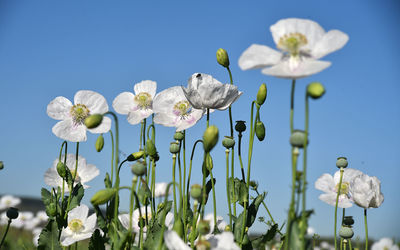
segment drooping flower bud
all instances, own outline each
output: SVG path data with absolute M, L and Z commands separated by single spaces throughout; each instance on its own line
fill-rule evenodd
M 1 171 L 4 167 L 4 165 L 3 161 L 0 161 L 0 169 Z
M 6 213 L 7 217 L 12 220 L 13 219 L 14 219 L 18 218 L 19 214 L 18 209 L 13 207 L 12 207 L 8 208 L 8 209 Z
M 311 82 L 307 87 L 307 95 L 314 99 L 317 99 L 323 96 L 325 92 L 325 88 L 324 87 L 321 83 L 317 82 Z
M 142 176 L 146 174 L 147 170 L 147 167 L 143 160 L 137 160 L 131 167 L 131 172 L 136 175 L 138 176 Z
M 176 132 L 174 135 L 174 139 L 179 141 L 183 140 L 184 136 L 184 134 L 183 133 L 179 131 L 180 132 Z
M 202 196 L 202 189 L 201 185 L 197 184 L 195 184 L 191 186 L 190 194 L 193 199 L 200 201 Z
M 246 129 L 245 121 L 238 120 L 237 122 L 236 120 L 235 130 L 240 133 L 244 132 Z
M 290 137 L 290 143 L 293 147 L 302 148 L 303 148 L 304 144 L 304 142 L 306 135 L 304 131 L 300 130 L 294 130 Z M 307 139 L 307 143 L 308 145 L 308 141 Z
M 143 157 L 145 152 L 143 151 L 139 151 L 131 154 L 127 157 L 127 161 L 134 161 L 139 159 Z
M 180 149 L 179 144 L 175 142 L 173 142 L 170 144 L 170 148 L 169 148 L 171 153 L 174 154 L 175 154 L 179 153 Z
M 228 68 L 230 64 L 229 59 L 229 57 L 227 51 L 225 49 L 219 48 L 216 53 L 217 62 L 224 67 Z
M 225 136 L 225 137 L 222 141 L 223 146 L 228 149 L 233 147 L 235 145 L 235 141 L 232 137 L 228 136 Z
M 97 139 L 95 145 L 96 151 L 99 152 L 103 149 L 104 145 L 104 138 L 102 134 L 100 134 Z
M 65 178 L 66 174 L 67 174 L 66 167 L 67 167 L 63 162 L 59 161 L 57 164 L 56 168 L 57 172 L 58 173 L 60 177 Z
M 336 166 L 339 168 L 346 168 L 348 166 L 348 162 L 346 157 L 338 157 L 336 162 Z
M 210 231 L 210 224 L 208 220 L 200 220 L 197 228 L 199 232 L 201 235 L 205 235 L 209 233 Z
M 203 145 L 205 152 L 210 152 L 214 147 L 218 141 L 219 136 L 219 132 L 217 127 L 215 126 L 209 126 L 205 131 L 203 135 Z
M 88 129 L 92 129 L 97 127 L 101 124 L 103 117 L 103 115 L 99 114 L 94 114 L 89 116 L 84 120 L 85 127 L 86 126 Z
M 112 188 L 108 188 L 100 190 L 93 195 L 90 201 L 94 206 L 99 205 L 105 204 L 106 203 L 112 199 L 116 193 L 116 189 Z
M 267 87 L 265 83 L 261 84 L 260 86 L 257 94 L 256 103 L 261 106 L 265 101 L 266 100 L 267 92 Z
M 152 140 L 150 139 L 148 139 L 146 143 L 146 151 L 147 155 L 151 156 L 149 157 L 154 157 L 157 153 L 156 148 Z
M 350 227 L 344 226 L 343 225 L 339 231 L 339 234 L 341 238 L 348 239 L 353 237 L 354 233 L 352 228 Z
M 259 121 L 257 122 L 256 123 L 255 129 L 256 135 L 259 141 L 263 141 L 265 137 L 265 127 L 263 123 L 264 122 Z

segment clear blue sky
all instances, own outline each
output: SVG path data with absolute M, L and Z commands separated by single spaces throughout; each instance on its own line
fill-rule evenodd
M 236 63 L 242 52 L 254 42 L 275 47 L 268 27 L 280 19 L 290 17 L 307 18 L 317 21 L 325 30 L 338 29 L 348 34 L 351 39 L 344 48 L 323 58 L 333 63 L 331 67 L 318 74 L 298 81 L 296 92 L 295 128 L 303 128 L 304 88 L 311 81 L 321 81 L 328 91 L 321 100 L 311 101 L 310 112 L 309 179 L 308 207 L 316 209 L 310 223 L 320 235 L 332 235 L 334 208 L 317 199 L 320 192 L 313 188 L 313 184 L 320 175 L 336 171 L 335 163 L 337 156 L 347 156 L 349 165 L 381 180 L 385 200 L 381 208 L 369 210 L 370 235 L 375 238 L 386 236 L 400 237 L 399 211 L 400 199 L 398 192 L 400 135 L 399 67 L 400 49 L 399 14 L 400 2 L 395 0 L 379 1 L 345 0 L 329 1 L 314 0 L 306 1 L 249 1 L 93 1 L 26 1 L 0 0 L 0 158 L 5 164 L 5 169 L 0 172 L 0 192 L 22 196 L 40 196 L 40 188 L 44 186 L 43 175 L 58 155 L 61 140 L 52 134 L 51 128 L 57 122 L 46 115 L 46 106 L 56 95 L 72 99 L 77 90 L 88 89 L 104 94 L 111 108 L 112 100 L 122 91 L 132 91 L 135 83 L 148 79 L 158 82 L 158 91 L 177 85 L 186 85 L 190 75 L 196 72 L 208 73 L 223 82 L 229 81 L 226 71 L 215 62 L 215 51 L 222 46 L 229 52 L 235 84 L 245 93 L 233 106 L 234 120 L 249 120 L 249 108 L 261 82 L 267 82 L 268 98 L 260 115 L 267 128 L 266 141 L 256 144 L 253 160 L 252 177 L 260 183 L 260 190 L 268 191 L 267 202 L 275 218 L 281 223 L 285 219 L 290 197 L 289 103 L 290 81 L 263 75 L 258 70 L 241 71 Z M 81 144 L 81 154 L 100 169 L 101 175 L 90 183 L 85 202 L 101 187 L 105 172 L 109 171 L 110 145 L 106 137 L 106 149 L 100 154 L 94 151 L 95 135 L 89 134 L 87 142 Z M 170 128 L 157 127 L 157 146 L 162 155 L 157 170 L 157 181 L 169 181 L 171 177 L 171 163 L 168 149 L 174 130 Z M 224 152 L 222 146 L 213 152 L 216 163 L 215 169 L 218 191 L 218 210 L 220 215 L 226 215 Z M 128 124 L 124 116 L 120 116 L 121 148 L 126 153 L 137 150 L 139 128 Z M 216 112 L 211 115 L 211 123 L 220 126 L 221 136 L 228 135 L 227 112 Z M 356 217 L 355 234 L 363 237 L 362 209 L 354 206 L 346 212 Z M 206 124 L 204 120 L 188 131 L 189 145 L 201 136 Z M 128 166 L 123 170 L 122 183 L 130 184 L 131 176 Z M 256 225 L 255 230 L 265 230 L 264 225 Z M 194 165 L 194 171 L 200 172 L 200 165 Z M 70 152 L 74 151 L 74 145 L 70 144 Z M 201 182 L 198 176 L 192 182 Z M 128 204 L 124 199 L 122 208 Z M 266 215 L 262 208 L 260 215 Z

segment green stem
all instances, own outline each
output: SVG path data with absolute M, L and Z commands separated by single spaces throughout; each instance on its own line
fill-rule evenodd
M 239 133 L 238 136 L 238 155 L 240 163 L 241 169 L 242 179 L 245 183 L 245 176 L 243 163 L 241 153 L 241 145 L 242 137 L 242 133 Z
M 70 204 L 71 199 L 73 191 L 75 179 L 77 174 L 78 165 L 79 151 L 79 142 L 77 142 L 76 151 L 76 160 L 74 173 L 71 186 L 69 187 L 70 191 L 68 198 L 67 207 L 66 212 L 67 210 L 68 211 Z M 64 219 L 66 219 L 68 214 L 67 212 L 64 215 Z
M 231 183 L 231 189 L 229 187 L 229 149 L 227 149 L 225 150 L 226 158 L 226 181 L 227 199 L 228 203 L 229 217 L 229 225 L 231 230 L 233 229 L 232 224 L 232 212 L 231 207 L 230 190 L 235 190 L 234 189 L 234 187 Z
M 67 141 L 64 141 L 62 144 L 60 151 L 59 157 L 59 161 L 61 161 L 62 153 L 62 151 L 65 145 L 64 158 L 64 166 L 66 166 L 67 155 L 68 151 L 67 148 L 68 144 Z M 65 178 L 63 178 L 62 190 L 61 199 L 61 204 L 63 204 L 65 191 Z
M 342 168 L 340 168 L 340 177 L 338 187 L 339 187 L 337 193 L 336 201 L 335 206 L 335 214 L 334 231 L 334 236 L 335 246 L 335 250 L 337 250 L 337 212 L 338 204 L 341 188 L 342 181 L 344 169 Z
M 349 243 L 349 249 L 352 250 L 353 250 L 352 245 L 351 239 L 352 238 L 348 239 Z
M 198 201 L 196 199 L 194 202 L 193 212 L 192 229 L 191 235 L 190 239 L 192 248 L 193 248 L 194 244 L 196 229 L 196 224 L 198 216 L 199 213 L 197 209 L 198 205 Z
M 367 209 L 364 209 L 364 214 L 365 230 L 365 249 L 368 250 L 368 233 L 367 218 Z
M 197 143 L 201 142 L 202 143 L 204 142 L 201 140 L 197 140 L 194 144 L 192 149 L 190 161 L 188 176 L 187 184 L 186 193 L 189 194 L 190 182 L 191 176 L 192 164 L 195 150 Z M 189 198 L 189 195 L 188 196 Z
M 210 115 L 209 108 L 207 108 L 207 129 L 209 126 L 209 119 Z
M 212 187 L 213 197 L 213 203 L 214 219 L 214 230 L 213 234 L 218 234 L 219 232 L 219 230 L 217 226 L 217 221 L 216 202 L 215 189 L 214 184 L 214 180 L 212 172 L 212 169 L 209 170 L 210 174 Z
M 235 196 L 234 181 L 234 147 L 232 147 L 231 152 L 232 150 L 231 159 L 231 186 L 233 187 L 232 190 L 233 196 Z M 233 214 L 236 218 L 236 202 L 234 202 L 233 205 Z
M 8 222 L 5 232 L 0 244 L 0 250 L 1 248 L 1 247 L 3 244 L 7 235 L 10 225 L 12 220 L 10 219 L 9 218 Z
M 294 127 L 293 123 L 294 109 L 294 99 L 295 87 L 296 79 L 292 79 L 291 91 L 290 108 L 290 131 L 292 135 Z
M 138 177 L 135 175 L 132 181 L 131 193 L 130 200 L 129 218 L 129 230 L 131 233 L 132 229 L 132 219 L 133 211 L 134 195 L 134 191 L 135 193 Z M 140 204 L 136 204 L 137 206 Z M 140 210 L 140 207 L 139 208 Z
M 158 250 L 161 250 L 162 248 L 162 244 L 164 236 L 165 226 L 165 220 L 167 212 L 167 211 L 164 206 L 161 225 L 161 237 L 159 237 L 158 248 Z M 175 183 L 169 183 L 167 186 L 166 190 L 166 194 L 170 193 L 169 192 L 170 187 L 172 184 L 175 185 Z M 164 205 L 168 204 L 167 203 L 168 195 L 165 195 L 164 201 Z
M 173 189 L 174 205 L 174 218 L 178 218 L 177 212 L 177 208 L 176 191 L 176 184 L 175 177 L 176 161 L 176 154 L 173 154 L 172 157 L 173 161 L 173 165 L 172 169 L 173 173 L 172 172 L 173 184 Z
M 183 133 L 184 137 L 183 138 L 183 164 L 184 168 L 183 175 L 183 182 L 182 186 L 183 190 L 183 214 L 184 234 L 185 242 L 187 242 L 187 237 L 186 239 L 187 233 L 187 226 L 186 213 L 187 209 L 188 197 L 189 196 L 187 192 L 185 192 L 186 176 L 186 152 L 185 147 L 186 141 L 185 136 L 186 138 L 186 132 L 184 129 Z
M 109 130 L 112 147 L 112 151 L 111 154 L 112 152 L 111 163 L 111 185 L 113 185 L 114 177 L 114 161 L 115 151 L 113 150 L 115 150 L 114 146 L 115 148 L 114 141 L 114 137 L 112 131 L 113 130 Z
M 152 215 L 155 215 L 155 210 L 156 212 L 155 205 L 155 168 L 156 164 L 155 163 L 155 159 L 153 158 L 151 163 L 152 168 L 151 177 L 151 187 L 152 199 L 152 203 L 151 207 Z

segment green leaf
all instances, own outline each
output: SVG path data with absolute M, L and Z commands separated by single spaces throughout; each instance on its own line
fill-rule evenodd
M 278 224 L 274 224 L 267 232 L 267 233 L 258 237 L 251 242 L 253 248 L 256 249 L 265 249 L 265 246 L 267 242 L 272 240 L 275 236 L 277 232 L 278 226 Z
M 74 208 L 80 205 L 80 201 L 81 201 L 84 195 L 84 189 L 80 182 L 73 188 L 73 190 L 71 196 L 70 206 L 69 207 L 66 212 L 67 212 L 71 211 Z
M 104 238 L 102 238 L 100 234 L 100 230 L 98 229 L 96 229 L 94 233 L 93 233 L 91 238 L 90 239 L 89 246 L 89 250 L 105 250 L 105 242 Z
M 39 237 L 38 244 L 38 250 L 60 250 L 62 249 L 59 242 L 58 238 L 59 232 L 57 224 L 54 220 L 50 220 L 46 226 L 42 231 Z
M 41 194 L 42 200 L 45 206 L 47 206 L 51 203 L 52 197 L 52 196 L 51 192 L 44 188 L 41 189 Z
M 257 213 L 260 205 L 264 199 L 265 197 L 265 193 L 262 193 L 256 197 L 251 204 L 248 209 L 247 220 L 246 226 L 249 227 L 251 227 L 257 217 Z
M 139 202 L 143 205 L 148 205 L 150 204 L 151 192 L 146 182 L 142 181 L 138 191 L 137 193 L 139 200 Z
M 212 185 L 211 178 L 206 184 L 206 204 L 208 199 L 209 194 L 212 189 Z M 213 178 L 214 185 L 214 187 L 216 183 L 216 179 L 214 178 Z
M 102 212 L 100 208 L 98 207 L 100 206 L 94 206 L 94 208 L 97 218 L 97 225 L 101 230 L 102 228 L 102 231 L 106 233 L 107 232 L 107 228 L 106 221 Z
M 235 183 L 235 192 L 238 192 L 238 200 L 240 205 L 243 206 L 244 206 L 244 202 L 247 202 L 248 204 L 248 190 L 246 185 L 244 181 L 242 180 L 237 180 Z

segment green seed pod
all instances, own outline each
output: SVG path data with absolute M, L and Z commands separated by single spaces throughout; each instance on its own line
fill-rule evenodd
M 228 68 L 230 64 L 229 59 L 229 57 L 227 51 L 225 49 L 219 48 L 216 53 L 217 62 L 224 67 Z
M 261 84 L 257 94 L 256 103 L 261 106 L 265 102 L 267 95 L 267 87 L 265 83 L 264 83 L 262 84 Z
M 207 220 L 200 220 L 197 227 L 198 230 L 201 235 L 205 235 L 209 233 L 210 232 L 210 228 L 209 221 Z
M 12 220 L 13 219 L 14 219 L 18 218 L 19 214 L 18 209 L 13 207 L 12 207 L 8 208 L 8 209 L 6 213 L 7 217 Z
M 317 99 L 323 96 L 325 92 L 325 88 L 324 87 L 321 83 L 317 82 L 311 82 L 307 87 L 307 95 L 314 99 Z
M 97 139 L 95 145 L 96 151 L 99 152 L 103 149 L 104 145 L 104 138 L 102 134 L 100 134 Z
M 127 157 L 127 161 L 135 161 L 143 157 L 145 152 L 143 151 L 138 151 L 140 152 L 136 152 L 131 154 Z
M 179 153 L 180 149 L 179 144 L 175 142 L 173 142 L 170 144 L 170 148 L 169 148 L 171 153 L 174 154 L 175 154 Z
M 3 161 L 0 161 L 0 170 L 4 169 L 4 165 Z
M 101 124 L 103 117 L 103 115 L 99 114 L 94 114 L 89 116 L 84 120 L 85 127 L 86 126 L 88 129 L 92 129 L 97 127 Z
M 351 227 L 354 223 L 354 221 L 353 216 L 345 216 L 343 220 L 343 224 L 346 226 L 347 226 Z
M 116 193 L 116 189 L 112 188 L 108 188 L 100 190 L 93 195 L 90 201 L 95 206 L 104 204 L 111 200 L 115 195 Z
M 146 143 L 146 151 L 147 155 L 151 156 L 149 157 L 154 157 L 156 154 L 157 153 L 156 148 L 152 140 L 150 139 L 148 139 Z
M 304 142 L 306 135 L 304 131 L 300 130 L 294 130 L 291 136 L 290 137 L 290 143 L 293 147 L 302 148 L 303 148 Z M 308 145 L 308 140 L 307 143 Z
M 46 212 L 49 217 L 55 217 L 57 213 L 57 208 L 55 204 L 54 203 L 50 203 L 46 208 Z
M 203 145 L 205 152 L 210 152 L 214 147 L 218 141 L 219 133 L 218 128 L 215 126 L 209 126 L 205 131 L 203 135 Z
M 256 135 L 259 141 L 263 141 L 265 137 L 265 127 L 263 123 L 264 122 L 259 121 L 257 122 L 256 123 L 255 129 Z
M 353 229 L 350 227 L 344 226 L 343 225 L 339 231 L 339 234 L 341 238 L 348 239 L 352 238 L 354 234 Z
M 245 121 L 238 120 L 237 122 L 236 120 L 235 130 L 240 133 L 244 132 L 246 129 Z
M 184 136 L 185 135 L 181 132 L 176 132 L 174 135 L 174 139 L 179 141 L 183 140 Z
M 181 238 L 184 234 L 184 226 L 182 220 L 179 218 L 175 220 L 174 219 L 173 229 Z
M 60 177 L 65 178 L 67 173 L 66 168 L 67 166 L 62 162 L 60 160 L 57 164 L 56 169 Z
M 191 186 L 190 194 L 193 199 L 200 201 L 202 196 L 202 186 L 198 184 L 195 184 Z
M 346 168 L 348 166 L 348 162 L 346 157 L 338 157 L 336 162 L 336 166 L 339 168 Z
M 223 146 L 228 149 L 233 147 L 235 144 L 235 140 L 232 138 L 234 137 L 226 136 L 225 137 L 222 141 Z
M 131 172 L 135 175 L 140 176 L 138 177 L 145 175 L 147 171 L 147 167 L 144 161 L 138 160 L 131 166 Z

